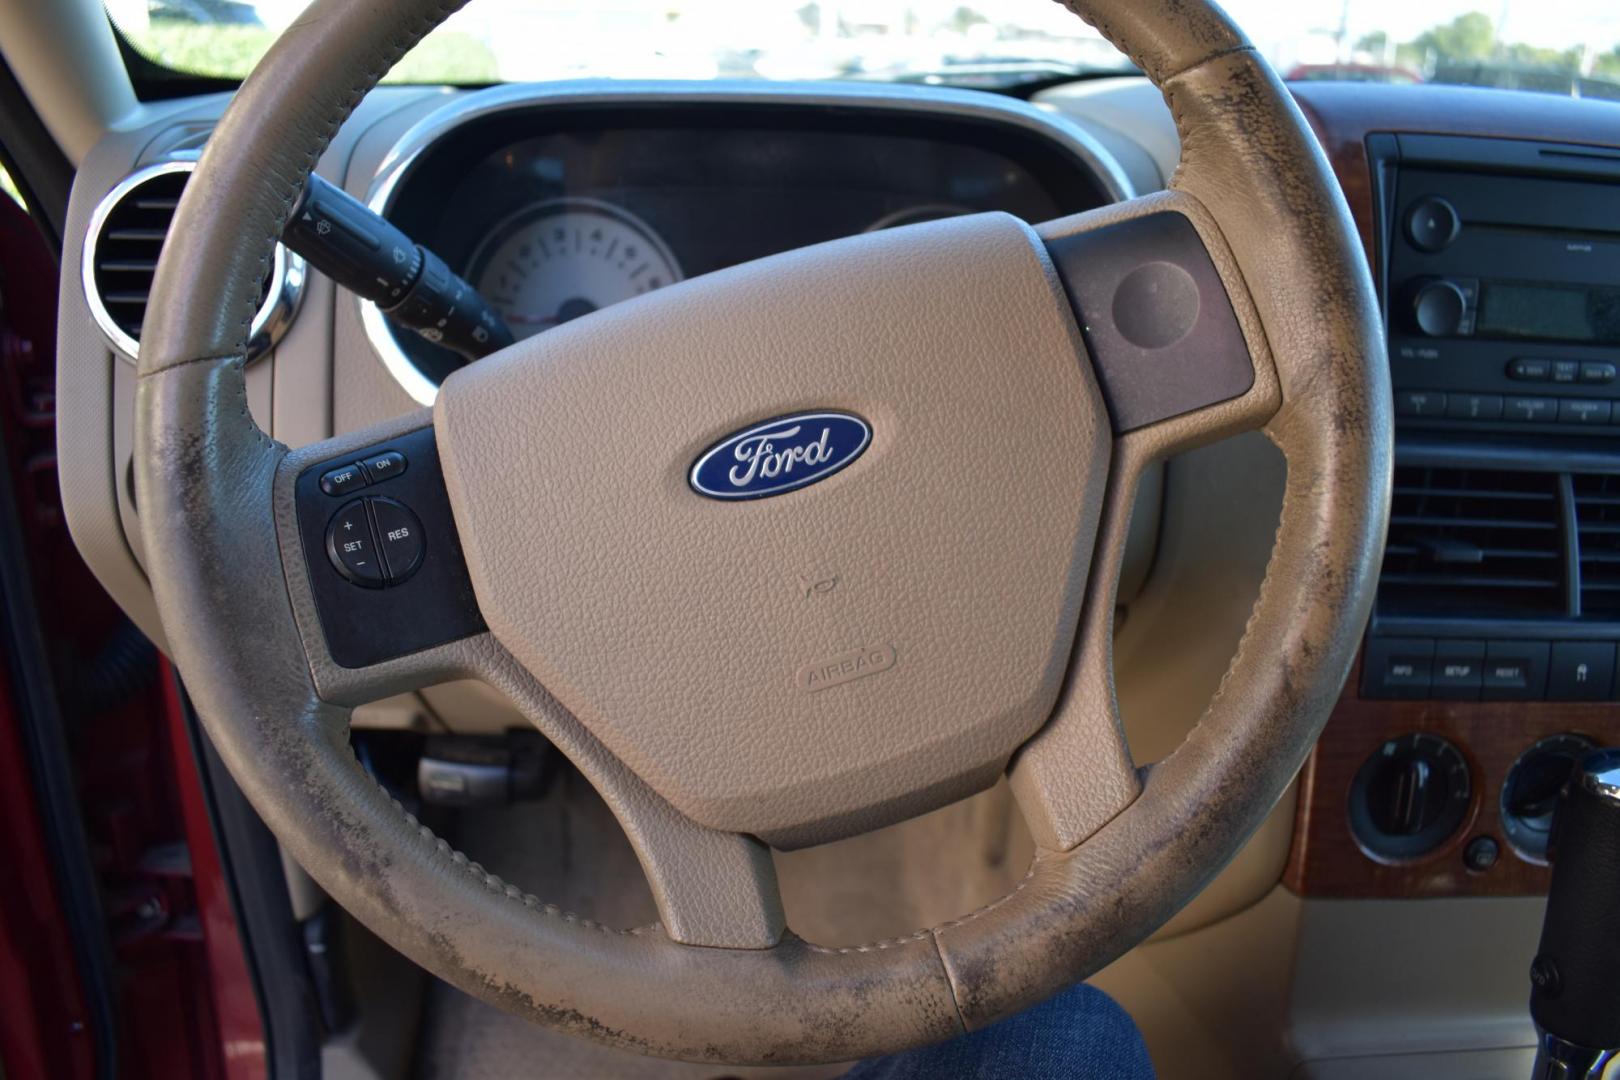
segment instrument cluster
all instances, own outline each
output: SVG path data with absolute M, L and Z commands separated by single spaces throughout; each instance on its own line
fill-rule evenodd
M 715 102 L 497 110 L 445 125 L 422 145 L 395 155 L 404 162 L 371 205 L 432 250 L 488 297 L 520 339 L 693 276 L 787 250 L 859 233 L 981 211 L 1000 210 L 1034 223 L 1115 201 L 1122 192 L 1072 145 L 1061 125 L 1016 102 L 958 116 L 888 108 Z M 461 361 L 444 350 L 373 321 L 369 328 L 379 352 L 414 367 L 426 396 Z M 1000 107 L 1014 112 L 1019 123 L 989 119 Z

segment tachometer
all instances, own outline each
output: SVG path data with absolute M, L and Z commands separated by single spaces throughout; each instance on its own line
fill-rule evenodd
M 472 256 L 468 276 L 477 289 L 498 308 L 517 337 L 526 337 L 602 308 L 681 280 L 681 269 L 667 246 L 641 219 L 609 203 L 581 198 L 560 198 L 533 205 L 497 225 Z

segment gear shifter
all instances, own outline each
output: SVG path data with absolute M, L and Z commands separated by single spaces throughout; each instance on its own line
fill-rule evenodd
M 1534 1080 L 1597 1080 L 1620 1047 L 1620 749 L 1591 753 L 1577 768 L 1561 800 L 1554 828 L 1553 871 L 1540 945 L 1531 966 L 1531 1012 L 1539 1034 Z

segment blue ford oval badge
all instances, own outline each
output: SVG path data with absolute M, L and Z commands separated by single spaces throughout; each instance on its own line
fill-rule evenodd
M 871 441 L 871 427 L 857 415 L 839 412 L 813 412 L 783 416 L 730 435 L 701 455 L 690 470 L 689 483 L 699 494 L 725 500 L 761 498 L 779 494 L 822 480 L 848 465 L 863 453 Z

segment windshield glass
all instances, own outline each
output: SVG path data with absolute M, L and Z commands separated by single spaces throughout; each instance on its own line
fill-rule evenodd
M 1132 70 L 1127 60 L 1060 5 L 1049 0 L 583 0 L 475 0 L 422 43 L 389 75 L 389 81 L 472 84 L 585 77 L 656 78 L 867 79 L 994 88 Z M 1620 5 L 1608 0 L 1497 0 L 1481 11 L 1482 0 L 1231 0 L 1225 5 L 1284 77 L 1405 83 L 1440 82 L 1535 90 L 1567 95 L 1620 98 Z M 107 0 L 109 15 L 135 51 L 162 68 L 192 76 L 240 79 L 305 5 L 303 0 Z

